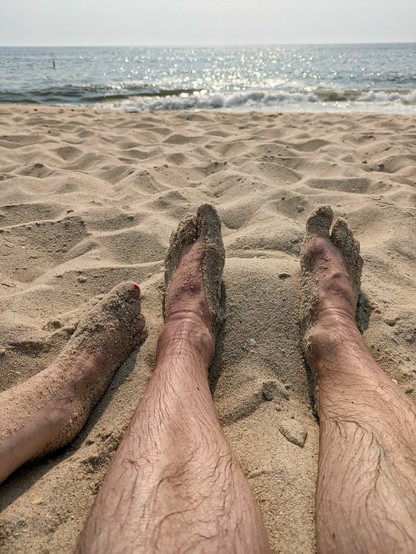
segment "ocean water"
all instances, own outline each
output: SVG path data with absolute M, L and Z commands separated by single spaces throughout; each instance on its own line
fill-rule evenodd
M 278 111 L 311 111 L 366 112 L 416 114 L 416 43 L 399 44 L 270 46 L 171 48 L 120 47 L 0 48 L 0 103 L 48 104 L 55 105 L 67 104 L 133 110 L 152 110 L 211 109 L 232 111 L 253 110 Z

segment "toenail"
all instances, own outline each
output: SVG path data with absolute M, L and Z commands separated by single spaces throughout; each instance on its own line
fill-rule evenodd
M 140 295 L 140 293 L 141 291 L 139 285 L 138 286 L 135 282 L 133 285 L 133 289 L 138 291 Z

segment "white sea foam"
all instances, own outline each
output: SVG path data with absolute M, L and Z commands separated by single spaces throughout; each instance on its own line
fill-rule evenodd
M 310 111 L 332 111 L 342 109 L 353 111 L 371 110 L 376 111 L 383 105 L 385 111 L 397 111 L 397 113 L 414 113 L 416 104 L 416 91 L 400 93 L 392 92 L 369 91 L 364 93 L 355 91 L 324 91 L 320 90 L 315 92 L 283 92 L 250 91 L 230 93 L 219 93 L 209 94 L 205 93 L 182 94 L 178 96 L 150 97 L 142 96 L 126 98 L 111 105 L 115 108 L 146 110 L 217 109 L 230 111 L 235 110 L 279 110 L 284 111 L 292 109 Z

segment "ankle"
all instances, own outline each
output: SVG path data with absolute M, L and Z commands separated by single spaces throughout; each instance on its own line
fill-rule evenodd
M 338 309 L 325 309 L 320 311 L 318 319 L 313 327 L 305 337 L 305 355 L 308 361 L 318 372 L 323 363 L 330 357 L 336 360 L 338 355 L 346 355 L 352 345 L 354 345 L 354 350 L 362 348 L 367 351 L 362 335 L 358 329 L 354 318 L 348 310 Z
M 177 358 L 183 356 L 203 362 L 204 366 L 209 365 L 214 353 L 214 341 L 211 332 L 203 322 L 202 319 L 192 312 L 177 312 L 167 318 L 163 330 L 159 336 L 157 350 L 157 356 L 159 361 L 165 358 Z
M 347 329 L 350 331 L 356 331 L 359 333 L 355 319 L 355 311 L 349 306 L 336 306 L 330 305 L 328 306 L 324 306 L 320 309 L 316 324 L 315 326 L 322 329 L 328 329 L 332 328 L 337 329 Z

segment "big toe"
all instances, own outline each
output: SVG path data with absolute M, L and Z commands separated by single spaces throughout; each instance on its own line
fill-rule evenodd
M 221 232 L 221 220 L 217 211 L 211 204 L 202 204 L 197 211 L 197 222 L 198 236 L 200 236 L 204 239 L 205 245 L 205 250 L 208 251 L 212 250 L 217 253 L 217 257 L 222 258 L 224 255 L 224 250 Z
M 138 300 L 141 296 L 141 290 L 138 284 L 132 281 L 124 281 L 114 287 L 111 292 L 116 294 L 123 300 L 128 301 L 133 298 Z
M 358 255 L 360 250 L 360 246 L 358 241 L 354 239 L 352 231 L 350 230 L 346 221 L 342 218 L 337 218 L 331 230 L 331 242 L 345 255 L 355 254 Z
M 316 208 L 310 215 L 306 223 L 307 237 L 308 238 L 312 235 L 327 238 L 329 238 L 329 231 L 334 215 L 331 206 L 327 205 L 323 205 Z
M 357 297 L 360 287 L 361 275 L 363 264 L 363 260 L 360 254 L 360 242 L 354 238 L 353 234 L 345 220 L 341 218 L 337 218 L 331 230 L 331 235 L 330 239 L 334 246 L 336 246 L 341 253 L 344 259 L 348 269 L 352 283 L 354 293 Z
M 176 268 L 178 266 L 182 251 L 185 245 L 194 243 L 197 239 L 197 221 L 195 216 L 188 216 L 187 218 L 180 222 L 176 231 L 172 232 L 169 247 L 165 259 L 165 287 L 168 288 L 169 283 Z
M 213 205 L 209 204 L 202 204 L 197 211 L 197 225 L 199 233 L 210 234 L 210 231 L 216 234 L 220 231 L 221 225 L 221 221 L 217 211 Z

